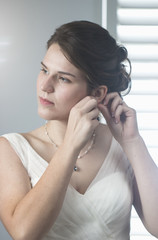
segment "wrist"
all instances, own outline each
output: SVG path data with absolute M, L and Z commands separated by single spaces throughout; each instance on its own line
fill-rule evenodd
M 132 166 L 137 166 L 139 160 L 139 162 L 140 162 L 145 159 L 148 154 L 148 151 L 143 139 L 140 135 L 132 139 L 122 143 L 121 146 L 127 157 L 130 162 L 131 162 Z
M 139 146 L 143 144 L 144 146 L 144 142 L 141 136 L 141 135 L 138 134 L 138 135 L 132 138 L 124 140 L 120 143 L 121 147 L 126 151 L 128 151 L 132 149 L 134 149 Z
M 63 149 L 66 149 L 64 150 L 75 156 L 79 156 L 78 155 L 80 151 L 80 149 L 77 145 L 73 139 L 64 139 L 62 146 Z

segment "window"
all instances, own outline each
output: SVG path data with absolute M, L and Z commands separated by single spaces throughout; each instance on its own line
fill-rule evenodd
M 158 1 L 156 0 L 102 0 L 103 26 L 107 28 L 114 37 L 128 49 L 129 55 L 132 65 L 132 89 L 129 95 L 125 97 L 125 100 L 129 106 L 133 107 L 137 112 L 138 123 L 141 134 L 144 139 L 151 154 L 157 165 L 158 165 Z M 131 229 L 131 240 L 152 240 L 156 239 L 147 232 L 137 215 L 134 209 L 132 210 Z

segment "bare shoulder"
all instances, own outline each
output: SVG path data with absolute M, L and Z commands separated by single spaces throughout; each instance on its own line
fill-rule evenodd
M 7 148 L 11 146 L 10 145 L 8 141 L 5 137 L 1 136 L 0 139 L 0 153 Z
M 39 155 L 48 162 L 50 162 L 51 159 L 55 151 L 55 150 L 52 146 L 48 140 L 48 139 L 45 133 L 44 126 L 41 126 L 41 127 L 30 132 L 22 134 L 28 142 L 38 155 Z
M 18 159 L 17 155 L 12 147 L 10 143 L 5 137 L 1 136 L 0 139 L 0 161 L 1 165 L 4 160 L 6 161 L 4 162 L 10 161 L 10 159 L 12 159 L 14 157 Z
M 44 130 L 44 126 L 42 126 L 38 128 L 33 130 L 34 131 L 32 131 L 25 133 L 21 133 L 21 134 L 31 145 L 35 145 L 37 142 L 37 144 L 41 144 L 43 141 L 43 143 L 45 142 L 47 138 L 45 137 Z
M 11 142 L 7 139 L 8 138 L 4 136 L 0 136 L 0 161 L 1 161 L 5 158 L 6 160 L 5 161 L 10 160 L 8 159 L 13 159 L 14 157 L 14 160 L 19 158 L 16 153 L 12 146 Z M 20 133 L 20 135 L 21 135 L 31 144 L 33 142 L 38 141 L 38 143 L 40 142 L 42 138 L 41 139 L 40 134 L 41 132 L 39 127 L 38 129 L 36 129 L 30 132 L 24 133 Z
M 0 217 L 3 222 L 7 225 L 15 208 L 17 204 L 27 193 L 31 188 L 31 186 L 28 174 L 21 161 L 16 153 L 6 138 L 2 137 L 0 137 L 0 188 Z
M 18 175 L 26 176 L 27 179 L 29 179 L 28 175 L 26 174 L 26 170 L 23 165 L 18 155 L 11 145 L 9 141 L 4 137 L 0 137 L 0 167 L 1 165 L 0 171 L 0 189 L 2 188 L 1 183 L 3 182 L 4 186 L 5 186 L 4 182 L 2 180 L 9 182 L 9 178 L 10 180 L 14 175 L 15 179 Z

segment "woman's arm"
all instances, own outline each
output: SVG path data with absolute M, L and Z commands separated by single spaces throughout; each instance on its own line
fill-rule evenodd
M 63 143 L 55 153 L 46 170 L 33 189 L 31 188 L 29 178 L 20 160 L 6 139 L 2 138 L 0 140 L 0 212 L 0 216 L 7 230 L 15 240 L 21 240 L 25 239 L 34 240 L 40 240 L 44 235 L 48 231 L 55 221 L 61 209 L 65 195 L 73 170 L 79 152 L 92 135 L 94 130 L 98 125 L 97 117 L 99 112 L 97 108 L 97 101 L 90 97 L 87 97 L 80 101 L 72 110 L 69 119 L 67 129 Z
M 158 217 L 158 169 L 151 157 L 138 131 L 136 116 L 136 111 L 130 108 L 125 104 L 117 93 L 111 93 L 107 95 L 104 104 L 100 104 L 99 108 L 104 116 L 111 131 L 113 135 L 120 144 L 121 145 L 133 168 L 135 176 L 134 193 L 134 204 L 137 211 L 141 219 L 148 230 L 152 234 L 158 237 L 158 226 L 157 228 Z
M 135 174 L 134 191 L 134 205 L 141 219 L 148 231 L 156 237 L 158 237 L 158 224 L 157 226 L 158 220 L 158 169 L 156 165 L 149 154 L 144 142 L 142 138 L 141 137 L 136 140 L 123 145 L 123 148 L 133 168 Z
M 67 151 L 67 147 L 70 148 L 70 145 L 66 147 L 66 145 L 63 146 L 57 151 L 45 172 L 35 187 L 31 189 L 30 182 L 27 174 L 18 157 L 9 144 L 6 139 L 1 139 L 0 144 L 0 166 L 1 164 L 0 173 L 0 216 L 4 224 L 8 231 L 15 240 L 28 239 L 40 239 L 50 228 L 53 224 L 60 210 L 71 175 L 74 161 L 77 157 L 76 151 Z

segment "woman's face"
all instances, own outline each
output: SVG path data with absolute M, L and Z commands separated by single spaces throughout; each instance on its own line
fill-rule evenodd
M 87 96 L 88 88 L 87 83 L 81 71 L 69 62 L 62 52 L 59 45 L 55 43 L 51 45 L 47 51 L 45 56 L 41 64 L 41 70 L 38 77 L 37 84 L 38 109 L 38 112 L 41 117 L 48 120 L 58 120 L 67 121 L 68 119 L 69 113 L 72 107 L 83 98 Z

